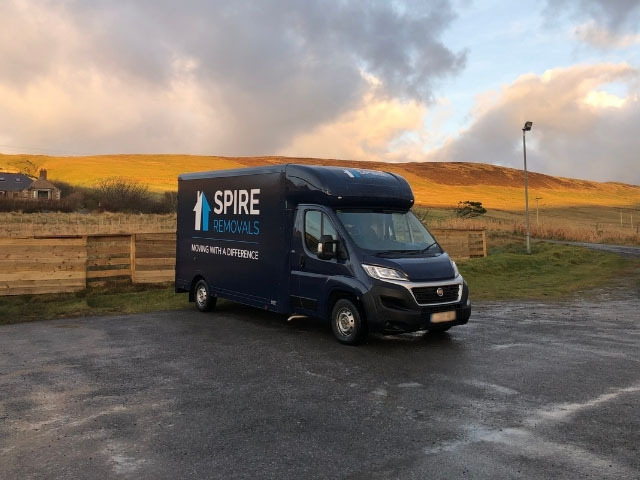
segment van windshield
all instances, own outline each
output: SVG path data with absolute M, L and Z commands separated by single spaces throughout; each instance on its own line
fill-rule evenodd
M 442 252 L 435 240 L 414 214 L 408 211 L 374 210 L 353 209 L 355 210 L 337 210 L 336 213 L 349 235 L 360 248 L 382 254 L 409 253 L 421 253 L 430 254 Z

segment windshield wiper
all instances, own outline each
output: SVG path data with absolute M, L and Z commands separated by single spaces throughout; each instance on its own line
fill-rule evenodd
M 428 251 L 429 249 L 435 245 L 437 245 L 437 241 L 435 241 L 420 251 L 420 253 L 424 253 Z

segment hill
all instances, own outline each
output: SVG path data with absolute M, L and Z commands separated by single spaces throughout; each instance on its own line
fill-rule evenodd
M 147 184 L 151 190 L 160 192 L 177 189 L 177 176 L 181 173 L 287 163 L 298 163 L 342 166 L 352 168 L 369 168 L 390 171 L 404 176 L 410 183 L 416 196 L 416 203 L 421 205 L 446 208 L 456 206 L 459 201 L 467 200 L 480 201 L 488 208 L 506 210 L 523 210 L 523 174 L 521 170 L 480 163 L 394 163 L 362 162 L 326 159 L 279 157 L 231 157 L 176 155 L 108 155 L 77 157 L 60 157 L 37 155 L 0 155 L 0 169 L 36 174 L 39 169 L 47 168 L 49 178 L 79 185 L 92 186 L 107 178 L 120 177 Z M 607 207 L 640 208 L 640 186 L 608 182 L 604 183 L 551 176 L 539 173 L 529 172 L 529 193 L 531 201 L 536 197 L 543 197 L 545 208 L 586 207 L 594 206 Z

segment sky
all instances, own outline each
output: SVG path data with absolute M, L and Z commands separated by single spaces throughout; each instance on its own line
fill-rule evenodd
M 522 168 L 522 125 L 531 120 L 534 128 L 526 134 L 528 170 L 569 177 L 640 184 L 640 43 L 640 0 L 549 0 L 545 2 L 514 2 L 487 0 L 379 1 L 318 0 L 193 1 L 151 0 L 1 0 L 0 15 L 0 152 L 69 155 L 120 153 L 180 153 L 233 156 L 278 155 L 393 162 L 450 161 L 478 162 Z

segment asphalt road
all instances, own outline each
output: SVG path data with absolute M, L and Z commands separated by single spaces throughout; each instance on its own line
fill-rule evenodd
M 363 347 L 342 347 L 321 323 L 306 319 L 288 322 L 282 317 L 230 304 L 210 315 L 189 311 L 52 321 L 0 326 L 0 479 L 55 478 L 348 478 L 355 479 L 494 478 L 640 478 L 640 318 L 637 291 L 622 295 L 604 295 L 591 302 L 478 304 L 469 324 L 439 336 L 374 337 Z
M 640 247 L 624 245 L 606 244 L 583 242 L 575 242 L 558 240 L 538 239 L 534 239 L 537 241 L 560 244 L 578 246 L 588 248 L 594 250 L 607 252 L 629 257 L 640 257 Z

